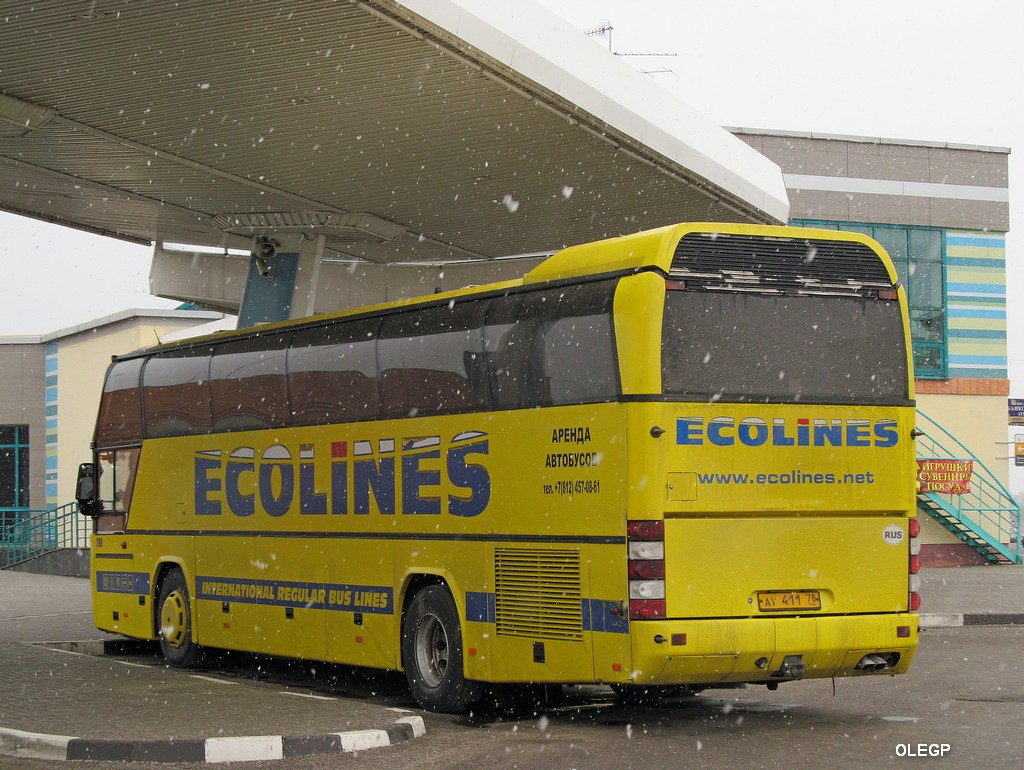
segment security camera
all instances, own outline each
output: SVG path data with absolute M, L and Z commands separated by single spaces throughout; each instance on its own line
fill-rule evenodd
M 253 256 L 259 259 L 270 260 L 276 256 L 280 243 L 277 241 L 267 236 L 259 236 L 254 240 Z
M 273 276 L 268 262 L 276 256 L 280 243 L 268 236 L 259 236 L 254 239 L 253 244 L 252 254 L 259 272 L 263 277 L 272 280 Z

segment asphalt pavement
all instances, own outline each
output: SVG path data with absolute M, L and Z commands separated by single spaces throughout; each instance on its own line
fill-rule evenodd
M 49 758 L 167 762 L 224 762 L 282 758 L 316 753 L 355 752 L 379 748 L 424 735 L 423 719 L 401 704 L 412 704 L 407 695 L 391 705 L 384 699 L 367 697 L 380 685 L 395 690 L 394 678 L 323 666 L 318 677 L 313 664 L 296 664 L 296 675 L 287 682 L 287 669 L 270 664 L 275 673 L 261 682 L 259 662 L 244 662 L 246 678 L 231 675 L 231 665 L 188 673 L 160 666 L 152 645 L 141 645 L 93 628 L 89 580 L 0 570 L 0 754 Z M 111 647 L 120 648 L 116 657 L 103 655 Z
M 89 580 L 7 571 L 0 571 L 0 756 L 165 762 L 221 762 L 279 758 L 317 753 L 366 751 L 424 735 L 424 725 L 396 676 L 313 664 L 296 664 L 297 675 L 260 678 L 261 663 L 242 661 L 247 676 L 232 675 L 232 665 L 188 673 L 159 666 L 152 647 L 130 643 L 92 627 Z M 969 625 L 1024 625 L 1024 566 L 986 566 L 923 570 L 921 627 L 930 628 Z

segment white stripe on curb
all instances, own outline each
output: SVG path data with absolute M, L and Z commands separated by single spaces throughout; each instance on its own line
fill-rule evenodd
M 413 738 L 419 738 L 426 734 L 425 724 L 422 717 L 418 716 L 407 716 L 397 720 L 397 723 L 401 723 L 410 725 L 413 731 Z
M 387 732 L 383 730 L 366 730 L 364 731 L 354 731 L 338 734 L 343 752 L 357 752 L 390 745 L 390 738 Z
M 395 724 L 402 729 L 352 731 L 317 735 L 288 737 L 276 735 L 210 738 L 190 743 L 200 744 L 206 763 L 221 763 L 283 759 L 287 750 L 289 756 L 340 751 L 350 753 L 389 746 L 410 737 L 417 738 L 427 734 L 422 717 L 411 715 L 398 719 Z M 111 761 L 122 761 L 130 758 L 138 749 L 138 744 L 131 741 L 89 741 L 69 736 L 51 735 L 0 728 L 0 756 L 13 756 L 66 761 L 71 748 L 75 759 L 114 757 Z M 143 744 L 154 744 L 147 748 L 148 761 L 157 762 L 180 761 L 176 759 L 160 758 L 158 747 L 164 742 L 168 748 L 174 746 L 174 741 L 142 741 Z M 311 740 L 313 747 L 329 747 L 309 750 Z M 177 745 L 180 754 L 180 741 Z
M 214 763 L 244 761 L 269 760 L 283 759 L 283 741 L 281 736 L 251 736 L 249 737 L 236 737 L 214 738 L 207 739 L 205 743 L 205 754 L 206 762 Z

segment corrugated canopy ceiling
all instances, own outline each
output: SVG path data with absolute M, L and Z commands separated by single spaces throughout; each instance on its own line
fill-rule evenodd
M 508 10 L 480 0 L 414 0 L 406 3 L 315 0 L 22 2 L 7 0 L 0 16 L 0 208 L 122 238 L 246 248 L 252 235 L 275 230 L 326 234 L 329 252 L 377 261 L 436 260 L 540 252 L 573 243 L 686 220 L 772 221 L 786 218 L 785 192 L 778 169 L 718 127 L 712 126 L 626 64 L 529 1 Z

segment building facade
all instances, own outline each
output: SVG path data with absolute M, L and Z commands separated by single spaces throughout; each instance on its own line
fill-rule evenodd
M 791 202 L 791 223 L 862 232 L 880 241 L 893 259 L 909 299 L 918 409 L 962 442 L 1009 489 L 1009 471 L 1005 456 L 1008 394 L 1006 299 L 1006 234 L 1009 228 L 1008 149 L 873 138 L 731 129 L 735 135 L 781 166 Z M 922 516 L 922 557 L 927 566 L 985 561 L 927 516 Z
M 177 332 L 223 318 L 221 313 L 190 310 L 129 310 L 81 325 L 40 336 L 0 337 L 0 524 L 10 524 L 30 511 L 48 510 L 73 500 L 78 463 L 88 461 L 104 375 L 113 355 L 152 345 Z
M 1008 149 L 857 137 L 731 129 L 735 135 L 781 167 L 789 194 L 792 224 L 864 232 L 879 241 L 892 257 L 909 298 L 918 410 L 950 433 L 1008 489 L 1009 466 L 998 457 L 1005 454 L 1007 400 L 1006 233 L 1009 228 Z M 127 311 L 78 327 L 35 338 L 0 338 L 0 515 L 10 519 L 14 511 L 52 507 L 73 500 L 77 463 L 87 460 L 103 376 L 111 355 L 153 344 L 177 332 L 222 318 L 221 314 L 195 311 Z M 927 566 L 984 561 L 928 516 L 922 516 L 922 558 Z

